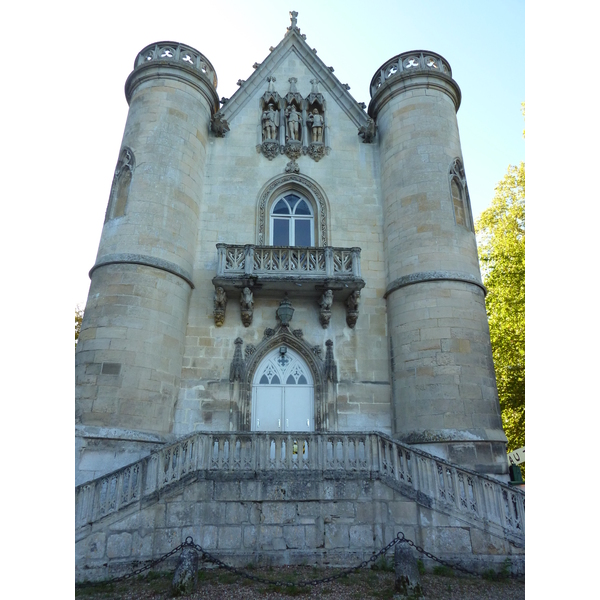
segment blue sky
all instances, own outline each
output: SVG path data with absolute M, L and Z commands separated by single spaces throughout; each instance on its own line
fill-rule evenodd
M 79 227 L 74 233 L 77 248 L 72 303 L 85 304 L 89 283 L 87 273 L 94 263 L 110 186 L 127 114 L 123 88 L 137 53 L 147 44 L 169 39 L 191 45 L 207 56 L 217 71 L 219 96 L 230 97 L 237 90 L 236 80 L 250 77 L 253 62 L 260 62 L 282 38 L 289 23 L 289 10 L 298 10 L 298 25 L 325 64 L 333 66 L 339 80 L 352 86 L 350 92 L 357 101 L 370 102 L 369 82 L 380 65 L 400 52 L 418 49 L 432 50 L 444 56 L 450 63 L 463 96 L 458 118 L 466 172 L 475 217 L 490 204 L 496 183 L 502 178 L 509 164 L 517 164 L 526 157 L 520 104 L 525 100 L 525 50 L 524 1 L 516 0 L 498 2 L 430 0 L 426 3 L 399 1 L 273 1 L 264 3 L 233 1 L 225 3 L 194 2 L 171 4 L 155 1 L 104 4 L 98 9 L 80 8 L 79 18 L 91 27 L 72 32 L 81 51 L 70 53 L 70 70 L 77 75 L 72 84 L 69 120 L 60 142 L 78 148 L 74 178 L 84 192 L 78 200 Z

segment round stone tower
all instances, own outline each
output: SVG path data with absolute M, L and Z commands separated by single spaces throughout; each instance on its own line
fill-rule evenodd
M 376 122 L 380 148 L 387 283 L 386 292 L 393 379 L 393 432 L 396 437 L 454 462 L 488 474 L 503 475 L 507 474 L 506 439 L 502 427 L 484 298 L 485 291 L 480 274 L 474 230 L 462 158 L 456 114 L 460 104 L 461 93 L 445 58 L 425 50 L 400 54 L 385 63 L 372 78 L 369 114 Z
M 199 229 L 199 217 L 211 116 L 218 110 L 217 77 L 211 64 L 198 50 L 173 42 L 159 42 L 139 52 L 125 86 L 129 110 L 96 261 L 90 272 L 91 285 L 77 348 L 76 365 L 77 388 L 76 417 L 79 425 L 162 434 L 170 431 L 181 371 L 183 348 L 191 290 L 193 262 Z

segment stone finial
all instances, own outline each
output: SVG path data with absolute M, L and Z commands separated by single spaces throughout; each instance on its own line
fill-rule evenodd
M 297 23 L 298 12 L 296 11 L 291 11 L 289 12 L 291 23 L 291 25 L 289 29 L 294 29 L 298 30 Z
M 275 91 L 273 83 L 277 80 L 276 79 L 274 76 L 269 76 L 265 79 L 267 79 L 268 85 L 267 91 L 269 92 L 273 92 Z
M 299 93 L 296 86 L 297 82 L 298 81 L 296 77 L 292 77 L 287 80 L 290 84 L 290 88 L 289 92 L 293 94 Z
M 239 337 L 234 341 L 235 347 L 234 356 L 230 368 L 229 382 L 240 381 L 243 379 L 245 364 L 242 358 L 242 353 L 241 348 L 243 344 L 243 340 Z
M 236 84 L 239 86 L 242 86 L 245 82 L 245 80 L 239 79 Z
M 318 86 L 319 82 L 319 80 L 317 79 L 311 79 L 310 82 L 312 87 L 311 88 L 311 94 L 318 94 L 319 92 Z
M 223 97 L 220 100 L 220 102 L 223 106 L 229 102 L 229 98 Z
M 253 70 L 254 69 L 257 69 L 260 65 L 260 63 L 256 62 L 252 65 Z
M 333 341 L 330 339 L 326 341 L 326 351 L 324 372 L 325 378 L 335 383 L 337 382 L 337 366 L 333 354 Z
M 342 84 L 342 87 L 347 90 L 350 90 L 351 88 L 349 84 L 345 83 L 346 84 Z

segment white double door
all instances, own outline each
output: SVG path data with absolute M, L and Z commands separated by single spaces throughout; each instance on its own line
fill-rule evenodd
M 252 431 L 313 431 L 314 393 L 314 385 L 310 371 L 301 357 L 289 348 L 283 346 L 273 351 L 263 359 L 256 372 L 253 384 L 253 406 Z

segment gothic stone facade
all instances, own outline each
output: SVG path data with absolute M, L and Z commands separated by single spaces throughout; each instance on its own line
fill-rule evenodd
M 473 224 L 456 117 L 462 95 L 445 58 L 428 51 L 405 52 L 389 60 L 374 74 L 367 112 L 307 43 L 293 17 L 285 36 L 230 99 L 218 99 L 216 74 L 209 60 L 194 48 L 173 42 L 155 43 L 140 52 L 125 86 L 129 112 L 113 182 L 76 354 L 77 394 L 76 407 L 77 483 L 85 482 L 141 458 L 158 447 L 195 431 L 381 432 L 475 471 L 507 479 L 507 464 Z

